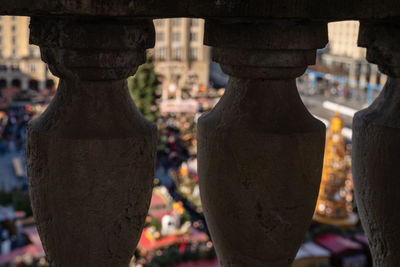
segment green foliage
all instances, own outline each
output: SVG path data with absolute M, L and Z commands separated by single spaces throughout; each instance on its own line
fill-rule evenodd
M 136 72 L 135 76 L 130 77 L 127 79 L 129 91 L 136 105 L 141 113 L 148 119 L 152 121 L 156 121 L 158 114 L 158 107 L 156 101 L 160 96 L 159 89 L 159 83 L 157 79 L 157 75 L 154 70 L 154 65 L 151 58 L 149 57 L 146 62 L 146 63 L 139 67 L 137 72 Z
M 156 227 L 154 228 L 158 231 L 161 231 L 161 223 L 158 219 L 151 217 L 151 221 L 150 222 L 145 224 L 145 227 Z
M 180 220 L 181 218 L 180 222 L 182 226 L 185 222 L 190 221 L 190 217 L 189 213 L 185 210 L 183 214 L 182 213 Z
M 13 198 L 12 203 L 15 210 L 20 210 L 25 212 L 26 214 L 26 216 L 32 216 L 32 212 L 30 200 L 28 194 L 25 194 L 19 191 L 15 191 L 13 195 Z
M 14 191 L 10 192 L 0 191 L 0 205 L 4 205 L 4 206 L 8 205 L 12 205 L 14 209 L 15 210 L 25 211 L 27 217 L 32 215 L 32 211 L 30 202 L 29 195 L 20 191 Z
M 11 205 L 13 200 L 12 194 L 14 193 L 10 192 L 0 191 L 0 205 L 4 206 Z

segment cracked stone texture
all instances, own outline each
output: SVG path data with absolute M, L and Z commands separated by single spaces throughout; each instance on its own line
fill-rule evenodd
M 229 83 L 224 95 L 214 109 L 200 118 L 198 128 L 198 148 L 199 180 L 204 211 L 221 266 L 254 266 L 289 267 L 292 263 L 311 221 L 318 193 L 321 176 L 325 138 L 325 126 L 308 112 L 298 94 L 294 78 L 303 74 L 308 64 L 315 62 L 315 51 L 313 47 L 317 44 L 324 46 L 327 40 L 326 23 L 307 24 L 300 26 L 310 31 L 323 33 L 311 39 L 307 46 L 303 40 L 294 50 L 275 50 L 275 35 L 262 35 L 270 38 L 260 43 L 256 31 L 247 44 L 225 50 L 226 39 L 235 33 L 234 28 L 244 29 L 253 25 L 215 25 L 217 21 L 206 21 L 206 38 L 208 44 L 218 48 L 214 52 L 214 58 L 220 62 L 222 69 L 230 75 Z M 289 29 L 282 37 L 282 47 L 286 47 L 286 41 L 296 44 L 290 37 L 291 33 Z M 261 32 L 274 31 L 273 25 L 267 24 Z M 292 22 L 287 22 L 287 27 L 293 27 Z M 310 57 L 310 49 L 314 55 Z
M 127 267 L 140 237 L 150 202 L 153 182 L 156 145 L 156 127 L 142 117 L 130 97 L 125 80 L 126 76 L 136 71 L 137 66 L 145 60 L 145 49 L 154 42 L 151 21 L 132 22 L 129 27 L 123 22 L 111 22 L 107 27 L 102 27 L 105 21 L 94 21 L 78 22 L 66 18 L 62 19 L 34 18 L 31 25 L 31 41 L 41 46 L 43 57 L 55 74 L 61 77 L 59 88 L 51 104 L 40 117 L 30 122 L 27 133 L 27 154 L 30 195 L 37 227 L 48 259 L 52 267 L 79 266 L 107 267 L 112 266 Z M 110 41 L 108 47 L 103 43 L 95 52 L 90 48 L 107 35 L 117 34 L 125 30 L 129 31 L 127 40 L 116 45 Z M 126 51 L 130 51 L 129 57 L 132 61 L 119 61 L 120 55 Z M 151 41 L 141 42 L 142 38 L 147 36 Z M 117 33 L 106 30 L 120 29 Z M 150 28 L 150 33 L 140 32 Z M 81 75 L 86 72 L 93 75 Z M 129 38 L 138 42 L 130 42 Z
M 398 250 L 400 246 L 400 233 L 398 229 L 400 222 L 399 212 L 400 208 L 400 181 L 398 177 L 400 170 L 400 116 L 399 112 L 400 104 L 400 79 L 389 78 L 387 83 L 381 94 L 369 108 L 357 113 L 353 121 L 353 176 L 355 187 L 355 195 L 358 209 L 362 224 L 367 234 L 375 267 L 388 267 L 397 266 L 400 261 Z
M 400 16 L 400 6 L 397 0 L 286 0 L 250 0 L 246 1 L 240 0 L 187 0 L 183 1 L 169 0 L 120 0 L 116 1 L 92 0 L 0 0 L 0 14 L 31 15 L 85 15 L 108 16 L 187 17 L 200 17 L 207 18 L 214 17 L 285 18 L 342 20 L 349 19 L 372 18 L 387 18 Z
M 398 26 L 388 23 L 382 23 L 376 24 L 362 21 L 360 29 L 359 45 L 367 47 L 367 57 L 370 62 L 377 63 L 381 71 L 389 76 L 388 80 L 383 90 L 371 106 L 357 113 L 353 120 L 353 152 L 352 156 L 353 166 L 353 176 L 355 187 L 355 197 L 361 221 L 368 237 L 373 259 L 374 266 L 381 267 L 398 266 L 400 261 L 400 255 L 398 251 L 400 247 L 400 233 L 398 229 L 400 222 L 399 210 L 400 206 L 400 181 L 398 177 L 400 170 L 400 73 L 400 65 L 398 47 L 398 42 L 400 34 Z

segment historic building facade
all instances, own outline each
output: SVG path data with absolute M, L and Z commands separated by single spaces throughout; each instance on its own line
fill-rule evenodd
M 153 51 L 154 55 L 156 72 L 160 74 L 165 78 L 163 83 L 165 87 L 173 86 L 184 87 L 192 84 L 207 85 L 209 80 L 210 48 L 203 45 L 204 27 L 204 20 L 200 19 L 182 18 L 174 18 L 172 19 L 162 19 L 154 20 L 156 35 L 156 43 Z
M 11 86 L 27 89 L 39 90 L 52 85 L 58 79 L 49 72 L 47 67 L 40 57 L 40 50 L 38 46 L 32 45 L 29 44 L 29 17 L 15 16 L 0 16 L 0 88 Z
M 349 79 L 361 83 L 358 87 L 363 88 L 365 83 L 369 83 L 371 86 L 378 85 L 384 85 L 386 81 L 386 76 L 379 71 L 376 65 L 368 63 L 366 59 L 366 49 L 357 46 L 357 42 L 359 30 L 359 21 L 341 21 L 328 24 L 329 44 L 329 49 L 322 56 L 322 61 L 329 66 L 342 69 L 347 75 Z
M 170 84 L 180 87 L 189 86 L 194 83 L 207 86 L 209 78 L 210 48 L 203 45 L 204 27 L 204 20 L 200 19 L 178 18 L 173 19 L 162 19 L 154 21 L 156 28 L 156 45 L 153 51 L 156 71 L 164 77 L 164 83 L 167 88 Z M 57 78 L 51 74 L 46 65 L 40 58 L 40 51 L 37 46 L 29 44 L 29 17 L 13 16 L 0 16 L 0 87 L 11 86 L 16 86 L 25 89 L 40 89 L 46 87 L 51 80 L 56 82 Z

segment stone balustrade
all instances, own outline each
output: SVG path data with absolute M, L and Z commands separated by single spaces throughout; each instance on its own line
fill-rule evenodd
M 219 259 L 220 266 L 290 266 L 303 240 L 312 218 L 321 178 L 323 153 L 325 140 L 325 126 L 308 112 L 300 98 L 296 87 L 295 78 L 303 74 L 309 64 L 314 64 L 316 49 L 325 46 L 327 42 L 327 26 L 325 22 L 289 21 L 267 21 L 255 24 L 248 21 L 241 22 L 217 21 L 206 20 L 205 43 L 214 47 L 214 60 L 220 63 L 223 70 L 230 78 L 226 92 L 214 109 L 200 118 L 198 128 L 198 146 L 199 180 L 203 208 Z
M 40 46 L 43 60 L 48 63 L 50 70 L 60 78 L 60 84 L 52 103 L 42 115 L 29 124 L 27 132 L 27 152 L 30 195 L 37 226 L 46 254 L 51 266 L 128 266 L 140 236 L 149 207 L 153 183 L 157 134 L 155 126 L 142 117 L 132 101 L 127 88 L 126 78 L 134 73 L 140 64 L 145 62 L 145 49 L 154 46 L 154 28 L 151 20 L 118 20 L 33 17 L 31 23 L 31 42 Z
M 400 215 L 397 211 L 400 207 L 400 180 L 397 178 L 400 172 L 400 66 L 400 51 L 398 47 L 400 40 L 400 29 L 399 24 L 392 22 L 382 22 L 360 21 L 359 45 L 367 48 L 367 60 L 378 65 L 380 71 L 388 76 L 388 81 L 377 99 L 366 109 L 356 113 L 353 123 L 353 152 L 352 159 L 356 198 L 362 224 L 367 234 L 375 266 L 383 267 L 396 266 L 400 264 L 400 254 L 395 252 L 400 245 L 400 233 L 398 229 L 400 222 Z
M 396 0 L 352 0 L 325 1 L 305 0 L 253 1 L 231 0 L 152 1 L 50 0 L 0 0 L 0 14 L 31 16 L 31 42 L 40 46 L 43 60 L 47 62 L 52 72 L 60 78 L 59 90 L 45 114 L 29 124 L 27 154 L 31 198 L 37 225 L 48 258 L 52 267 L 67 266 L 127 266 L 139 239 L 150 201 L 155 157 L 156 129 L 137 110 L 128 93 L 125 80 L 144 62 L 146 49 L 154 46 L 154 29 L 150 19 L 168 17 L 201 17 L 206 19 L 206 44 L 213 47 L 214 58 L 230 77 L 228 88 L 218 105 L 199 120 L 198 137 L 200 187 L 205 213 L 221 266 L 290 266 L 310 222 L 317 196 L 322 166 L 325 131 L 323 124 L 311 116 L 302 103 L 296 89 L 295 81 L 315 59 L 315 51 L 327 44 L 326 22 L 350 19 L 361 19 L 359 44 L 368 48 L 368 60 L 379 65 L 380 70 L 389 76 L 385 89 L 369 108 L 357 114 L 354 121 L 354 174 L 356 197 L 362 222 L 369 239 L 375 266 L 399 266 L 400 233 L 397 229 L 400 222 L 398 213 L 400 184 L 397 176 L 400 171 L 400 125 L 398 111 L 400 63 L 398 51 L 400 6 Z

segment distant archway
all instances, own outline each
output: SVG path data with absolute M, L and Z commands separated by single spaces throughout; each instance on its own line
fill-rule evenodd
M 11 83 L 12 86 L 14 87 L 21 88 L 21 80 L 19 79 L 13 79 Z
M 46 86 L 44 86 L 48 89 L 50 89 L 54 88 L 55 84 L 55 83 L 52 79 L 48 79 L 46 82 Z
M 33 90 L 38 91 L 39 89 L 39 83 L 38 81 L 34 79 L 30 79 L 28 85 L 30 90 Z
M 7 87 L 7 81 L 4 79 L 0 79 L 0 89 Z

